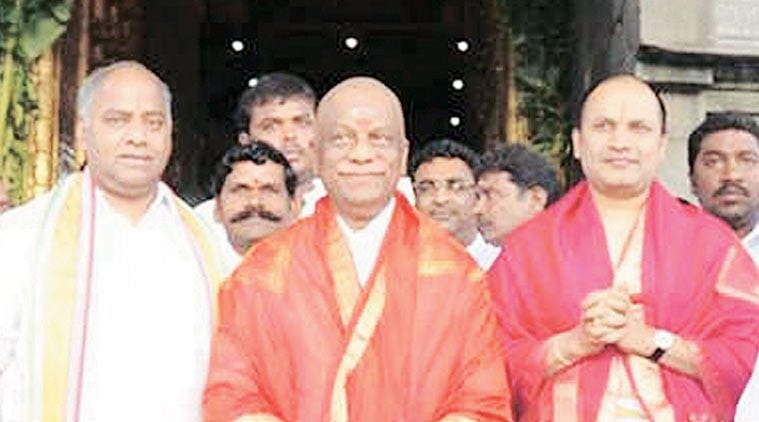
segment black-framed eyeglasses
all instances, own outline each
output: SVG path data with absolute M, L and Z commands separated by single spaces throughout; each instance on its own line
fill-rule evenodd
M 426 195 L 439 192 L 443 190 L 453 193 L 458 194 L 470 191 L 471 189 L 475 187 L 475 183 L 473 182 L 460 179 L 449 179 L 445 180 L 424 180 L 415 182 L 414 187 L 418 195 Z

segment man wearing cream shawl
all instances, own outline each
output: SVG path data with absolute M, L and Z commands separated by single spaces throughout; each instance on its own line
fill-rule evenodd
M 9 211 L 0 218 L 0 382 L 0 417 L 4 422 L 27 421 L 200 421 L 200 399 L 206 374 L 213 320 L 212 297 L 222 269 L 206 228 L 160 179 L 171 153 L 172 116 L 170 91 L 156 75 L 137 62 L 119 62 L 96 70 L 84 81 L 77 98 L 78 135 L 86 147 L 88 164 L 83 172 L 68 176 L 50 192 L 21 207 Z

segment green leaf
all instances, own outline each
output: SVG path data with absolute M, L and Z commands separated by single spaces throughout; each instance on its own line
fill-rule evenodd
M 71 0 L 60 0 L 56 1 L 48 1 L 42 8 L 37 10 L 30 16 L 25 16 L 21 29 L 19 40 L 19 52 L 21 56 L 25 61 L 30 62 L 39 57 L 66 29 L 66 23 L 70 17 L 72 2 Z

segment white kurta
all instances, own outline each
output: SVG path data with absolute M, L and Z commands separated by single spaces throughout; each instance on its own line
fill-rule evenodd
M 741 242 L 753 260 L 755 264 L 759 265 L 759 224 L 757 224 L 746 236 L 741 239 Z
M 165 185 L 159 185 L 158 195 L 144 216 L 135 224 L 111 208 L 100 192 L 96 191 L 95 225 L 92 288 L 86 337 L 80 421 L 200 421 L 202 392 L 204 387 L 210 350 L 211 319 L 209 289 L 196 247 L 176 208 L 171 192 Z M 32 353 L 27 346 L 30 335 L 28 321 L 20 321 L 24 315 L 22 294 L 33 276 L 29 263 L 35 254 L 36 235 L 49 199 L 48 195 L 14 210 L 0 217 L 0 268 L 11 269 L 0 280 L 0 413 L 2 422 L 25 421 L 24 412 L 32 398 L 28 397 L 30 378 L 28 369 Z
M 757 357 L 753 372 L 738 403 L 735 422 L 754 422 L 759 421 L 759 357 Z M 759 224 L 757 224 L 748 235 L 741 239 L 742 243 L 752 258 L 755 264 L 759 265 Z

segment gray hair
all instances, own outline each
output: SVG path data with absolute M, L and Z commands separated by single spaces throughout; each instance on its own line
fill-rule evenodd
M 86 122 L 90 122 L 93 100 L 95 95 L 108 75 L 117 70 L 128 68 L 133 68 L 143 70 L 149 73 L 155 80 L 160 88 L 164 104 L 164 108 L 168 120 L 172 121 L 172 107 L 171 109 L 172 96 L 170 90 L 164 81 L 160 79 L 157 75 L 141 63 L 131 60 L 119 61 L 109 65 L 97 68 L 88 75 L 83 81 L 78 91 L 77 98 L 77 116 Z

